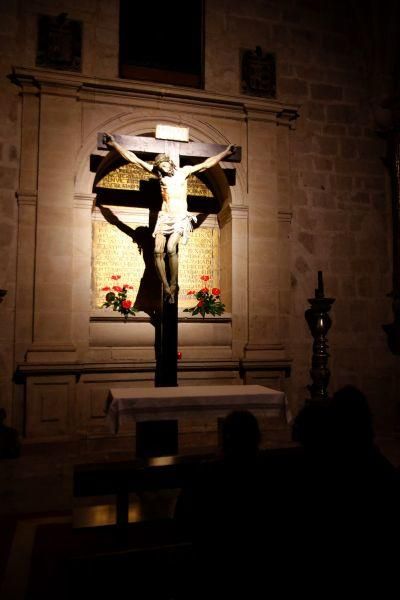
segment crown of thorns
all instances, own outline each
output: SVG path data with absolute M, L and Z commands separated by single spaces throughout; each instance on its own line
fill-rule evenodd
M 157 167 L 163 162 L 167 162 L 175 166 L 174 163 L 168 155 L 164 154 L 159 154 L 155 157 L 154 162 L 154 163 Z

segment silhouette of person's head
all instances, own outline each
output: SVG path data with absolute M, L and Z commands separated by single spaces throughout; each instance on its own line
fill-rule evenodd
M 356 449 L 363 450 L 373 445 L 373 438 L 374 440 L 372 417 L 366 397 L 359 389 L 351 385 L 346 385 L 334 394 L 331 402 L 333 434 L 337 445 L 345 449 Z
M 223 453 L 226 458 L 250 458 L 256 455 L 258 450 L 261 437 L 258 422 L 255 416 L 249 411 L 241 410 L 243 411 L 233 411 L 223 420 L 222 435 Z
M 292 431 L 292 439 L 300 444 L 306 451 L 313 452 L 319 452 L 326 447 L 328 442 L 329 420 L 328 408 L 326 404 L 315 401 L 313 401 L 304 405 L 294 420 Z

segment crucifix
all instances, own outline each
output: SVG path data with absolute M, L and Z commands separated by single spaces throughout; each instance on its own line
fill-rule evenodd
M 161 368 L 159 378 L 156 374 L 156 384 L 168 386 L 177 385 L 177 308 L 178 286 L 178 246 L 180 242 L 186 243 L 192 229 L 192 223 L 197 220 L 188 212 L 187 199 L 187 181 L 190 175 L 210 168 L 222 161 L 241 162 L 241 149 L 233 145 L 223 146 L 189 142 L 189 132 L 187 128 L 158 125 L 155 138 L 136 136 L 116 136 L 103 133 L 98 134 L 98 149 L 113 149 L 129 162 L 136 164 L 145 170 L 152 173 L 159 179 L 162 198 L 162 205 L 153 234 L 155 241 L 154 258 L 156 267 L 163 289 L 163 300 L 161 308 L 161 340 L 157 366 Z M 180 158 L 194 159 L 201 162 L 180 167 Z M 146 157 L 156 155 L 152 165 L 137 154 Z M 168 256 L 169 274 L 168 278 L 165 263 L 165 250 Z

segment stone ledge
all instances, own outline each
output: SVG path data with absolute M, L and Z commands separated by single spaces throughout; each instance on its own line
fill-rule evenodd
M 178 320 L 179 323 L 184 323 L 188 322 L 193 323 L 203 322 L 208 323 L 230 323 L 233 319 L 230 317 L 206 317 L 203 319 L 200 315 L 192 317 L 180 316 L 179 315 Z M 124 317 L 117 315 L 111 315 L 98 316 L 90 316 L 90 322 L 113 322 L 111 323 L 120 322 L 126 322 Z M 129 319 L 129 323 L 133 323 L 137 322 L 144 323 L 151 323 L 152 319 L 148 316 L 136 316 Z
M 292 359 L 281 360 L 283 359 L 241 359 L 240 362 L 241 369 L 248 371 L 275 371 L 279 370 L 284 372 L 286 377 L 290 376 Z
M 271 119 L 282 125 L 292 128 L 298 114 L 298 106 L 271 99 L 257 98 L 244 95 L 230 95 L 165 84 L 156 84 L 135 80 L 129 80 L 117 78 L 107 79 L 92 77 L 82 74 L 62 72 L 49 69 L 30 68 L 15 66 L 9 78 L 12 82 L 22 88 L 22 93 L 32 93 L 32 89 L 37 93 L 43 93 L 70 96 L 75 96 L 81 100 L 93 101 L 94 94 L 97 102 L 101 101 L 101 94 L 105 99 L 115 97 L 120 100 L 121 96 L 132 99 L 148 99 L 160 100 L 178 103 L 188 103 L 192 106 L 206 106 L 211 108 L 227 110 L 241 115 L 243 119 L 251 118 L 256 119 Z
M 81 362 L 71 363 L 21 363 L 17 365 L 16 376 L 20 382 L 26 378 L 32 376 L 38 376 L 46 374 L 58 374 L 60 375 L 71 374 L 79 376 L 84 374 L 103 373 L 145 372 L 154 371 L 156 365 L 155 361 L 137 361 L 104 362 L 88 363 Z M 189 361 L 180 361 L 178 365 L 178 372 L 197 371 L 219 371 L 223 370 L 228 371 L 239 370 L 240 363 L 236 360 L 191 360 Z

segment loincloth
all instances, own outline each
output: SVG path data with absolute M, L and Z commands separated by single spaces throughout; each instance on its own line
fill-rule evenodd
M 166 212 L 160 211 L 158 215 L 157 221 L 154 229 L 153 236 L 154 237 L 159 233 L 165 236 L 175 233 L 179 233 L 182 237 L 181 243 L 185 244 L 187 243 L 189 234 L 193 231 L 193 222 L 197 223 L 197 218 L 187 213 L 182 217 L 177 217 Z

